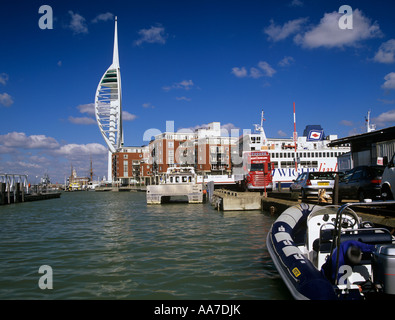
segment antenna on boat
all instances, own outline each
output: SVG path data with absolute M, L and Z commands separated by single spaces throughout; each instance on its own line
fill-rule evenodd
M 365 117 L 366 127 L 367 132 L 371 132 L 376 130 L 376 125 L 374 124 L 370 124 L 370 111 L 371 113 L 370 109 L 367 114 L 367 117 Z
M 255 130 L 257 132 L 262 136 L 262 141 L 265 145 L 266 144 L 267 140 L 263 126 L 263 121 L 267 120 L 264 117 L 264 112 L 262 109 L 261 114 L 261 118 L 260 125 L 256 124 L 254 124 Z

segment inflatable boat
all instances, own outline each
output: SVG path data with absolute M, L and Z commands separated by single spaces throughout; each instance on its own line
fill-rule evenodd
M 395 240 L 387 228 L 375 228 L 371 222 L 363 222 L 351 207 L 361 205 L 370 207 L 380 206 L 382 203 L 354 203 L 341 206 L 321 206 L 303 203 L 286 209 L 273 224 L 267 236 L 267 248 L 277 270 L 293 297 L 298 300 L 352 300 L 380 298 L 395 298 Z M 395 201 L 385 203 L 394 205 Z

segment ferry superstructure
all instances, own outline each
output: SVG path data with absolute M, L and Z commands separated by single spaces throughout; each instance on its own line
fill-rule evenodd
M 302 136 L 297 137 L 297 139 L 289 138 L 267 138 L 263 126 L 263 111 L 260 125 L 255 125 L 255 132 L 247 134 L 243 134 L 239 139 L 238 143 L 240 156 L 245 151 L 263 150 L 269 152 L 273 166 L 272 177 L 273 175 L 273 182 L 277 187 L 279 182 L 283 188 L 289 186 L 296 177 L 302 172 L 317 171 L 339 171 L 337 157 L 342 156 L 350 152 L 350 147 L 345 146 L 339 147 L 327 147 L 330 142 L 337 139 L 337 135 L 331 135 L 325 136 L 324 131 L 320 125 L 307 125 Z

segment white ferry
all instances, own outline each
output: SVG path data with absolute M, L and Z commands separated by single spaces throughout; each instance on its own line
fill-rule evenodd
M 239 139 L 239 155 L 246 151 L 264 150 L 269 152 L 273 166 L 272 174 L 273 178 L 273 183 L 277 188 L 281 182 L 281 187 L 288 187 L 297 176 L 302 172 L 317 171 L 341 171 L 349 168 L 349 159 L 350 147 L 327 147 L 331 141 L 338 139 L 338 135 L 331 135 L 325 136 L 324 131 L 320 125 L 307 125 L 302 136 L 291 138 L 267 138 L 263 126 L 263 112 L 262 110 L 261 121 L 261 125 L 255 125 L 255 133 L 242 135 Z M 347 164 L 343 168 L 339 168 L 338 163 L 338 156 Z

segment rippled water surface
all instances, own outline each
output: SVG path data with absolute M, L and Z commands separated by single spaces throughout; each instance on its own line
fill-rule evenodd
M 216 211 L 208 204 L 173 203 L 156 206 L 146 206 L 145 193 L 113 192 L 77 192 L 62 194 L 60 199 L 0 206 L 0 299 L 288 299 L 289 295 L 276 271 L 265 246 L 266 234 L 275 218 L 267 214 L 256 211 L 225 213 Z M 38 282 L 42 275 L 38 272 L 41 265 L 49 265 L 53 271 L 53 289 L 40 290 Z

